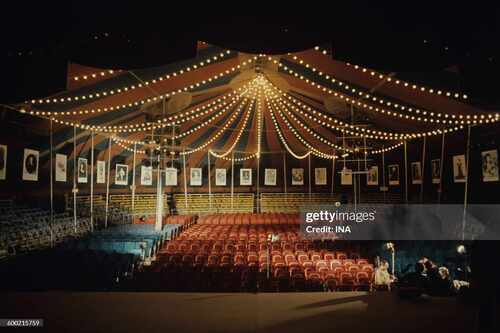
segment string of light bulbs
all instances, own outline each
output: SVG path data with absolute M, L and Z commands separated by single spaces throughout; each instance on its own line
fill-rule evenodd
M 291 75 L 301 80 L 315 88 L 334 96 L 341 100 L 352 104 L 363 109 L 406 120 L 419 122 L 456 125 L 473 124 L 480 124 L 500 121 L 500 113 L 492 113 L 477 115 L 470 115 L 441 113 L 433 112 L 410 107 L 391 102 L 387 102 L 379 98 L 366 94 L 364 96 L 362 92 L 358 92 L 359 99 L 356 99 L 350 96 L 331 89 L 306 78 L 282 63 L 277 64 Z M 395 111 L 388 110 L 381 107 L 371 105 L 359 100 L 365 97 L 371 97 L 371 101 L 383 104 L 416 114 L 406 114 Z
M 427 93 L 433 95 L 445 96 L 451 98 L 467 100 L 468 96 L 465 94 L 455 93 L 448 91 L 444 92 L 444 91 L 426 87 L 421 85 L 420 86 L 409 82 L 398 79 L 392 79 L 390 76 L 381 74 L 381 73 L 374 71 L 358 65 L 353 65 L 347 62 L 346 65 L 351 66 L 355 69 L 373 77 L 377 77 L 390 83 L 410 89 L 414 91 L 419 91 L 423 93 Z M 321 49 L 318 45 L 313 49 L 326 56 L 328 53 L 325 49 Z
M 207 58 L 191 66 L 187 66 L 177 72 L 175 71 L 171 73 L 160 76 L 154 79 L 149 80 L 134 85 L 124 86 L 107 90 L 103 90 L 88 94 L 76 95 L 56 98 L 56 97 L 40 99 L 33 99 L 27 103 L 34 104 L 40 104 L 69 103 L 75 101 L 96 99 L 102 97 L 117 95 L 122 93 L 158 83 L 181 75 L 192 70 L 195 70 L 209 65 L 216 61 L 225 57 L 232 53 L 229 49 L 217 55 Z M 94 78 L 98 75 L 94 73 L 90 76 Z M 87 79 L 87 74 L 81 77 Z M 110 75 L 115 72 L 109 71 Z M 76 82 L 79 77 L 75 77 Z M 101 74 L 106 72 L 100 72 Z
M 179 93 L 186 92 L 207 84 L 215 80 L 220 79 L 233 73 L 241 69 L 242 65 L 245 66 L 246 64 L 254 61 L 256 57 L 244 61 L 241 65 L 239 64 L 212 76 L 205 80 L 202 80 L 190 85 L 164 94 L 133 101 L 126 103 L 90 109 L 83 109 L 68 111 L 48 111 L 32 109 L 28 110 L 21 108 L 21 113 L 27 113 L 32 115 L 51 116 L 78 115 L 92 114 L 104 112 L 110 112 L 141 105 L 147 104 L 169 98 Z

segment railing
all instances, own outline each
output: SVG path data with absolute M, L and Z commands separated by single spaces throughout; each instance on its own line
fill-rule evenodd
M 211 194 L 187 194 L 187 198 L 184 194 L 174 194 L 174 201 L 177 213 L 182 215 L 191 214 L 198 214 L 202 215 L 206 214 L 217 213 L 243 212 L 250 213 L 254 211 L 254 205 L 255 201 L 253 193 L 234 193 L 232 197 L 230 193 L 213 193 Z

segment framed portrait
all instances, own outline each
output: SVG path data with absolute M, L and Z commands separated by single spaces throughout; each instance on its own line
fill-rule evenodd
M 216 168 L 215 171 L 215 185 L 218 186 L 226 186 L 227 182 L 227 170 L 223 168 Z
M 115 183 L 117 185 L 128 185 L 128 165 L 122 164 L 116 164 Z
M 491 150 L 481 152 L 482 160 L 482 168 L 483 182 L 490 182 L 499 181 L 498 157 L 498 156 L 497 149 Z
M 277 170 L 275 169 L 267 169 L 266 167 L 265 172 L 265 178 L 264 185 L 269 186 L 276 186 L 277 182 Z
M 177 169 L 175 168 L 166 168 L 165 171 L 165 185 L 168 186 L 177 186 Z
M 105 180 L 106 170 L 105 172 L 106 162 L 104 161 L 97 161 L 96 181 L 97 184 L 103 184 L 107 181 Z
M 378 186 L 379 182 L 379 179 L 378 166 L 372 166 L 368 169 L 367 178 L 367 185 L 370 186 Z
M 66 182 L 67 180 L 67 156 L 63 154 L 56 154 L 55 165 L 55 181 L 58 182 Z
M 6 179 L 7 159 L 7 146 L 5 145 L 0 145 L 0 180 L 4 180 Z
M 412 184 L 422 184 L 422 179 L 421 162 L 412 162 L 411 164 L 411 168 Z
M 240 169 L 240 186 L 251 186 L 252 184 L 252 169 L 248 169 L 246 168 L 244 169 Z
M 88 181 L 88 162 L 86 158 L 78 158 L 77 165 L 78 169 L 77 173 L 77 177 L 78 183 L 87 183 Z
M 290 184 L 295 185 L 304 185 L 304 169 L 302 168 L 292 168 L 292 183 Z
M 190 168 L 190 186 L 202 186 L 202 168 Z
M 38 181 L 39 158 L 39 151 L 34 150 L 30 149 L 24 149 L 23 170 L 22 179 L 28 181 Z
M 388 177 L 389 185 L 394 186 L 396 186 L 400 184 L 399 167 L 400 166 L 396 164 L 394 165 L 388 165 Z
M 467 168 L 465 160 L 465 155 L 455 155 L 457 156 L 453 156 L 453 168 L 454 182 L 457 183 L 465 183 L 467 178 Z
M 343 170 L 341 172 L 341 185 L 352 185 L 353 183 L 352 175 L 352 171 L 351 169 L 343 168 Z
M 315 168 L 315 185 L 327 185 L 327 169 L 325 168 Z
M 148 186 L 152 185 L 153 181 L 152 174 L 153 171 L 151 166 L 146 166 L 142 165 L 141 168 L 141 185 Z
M 432 183 L 435 184 L 439 184 L 440 182 L 440 173 L 441 163 L 440 159 L 435 159 L 431 160 L 431 167 Z

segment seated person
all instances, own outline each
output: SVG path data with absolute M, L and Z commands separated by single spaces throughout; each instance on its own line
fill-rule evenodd
M 394 280 L 388 271 L 389 267 L 389 262 L 388 264 L 387 260 L 382 260 L 379 265 L 375 270 L 374 276 L 374 280 L 375 286 L 387 286 L 387 288 L 390 292 L 391 286 L 391 285 Z

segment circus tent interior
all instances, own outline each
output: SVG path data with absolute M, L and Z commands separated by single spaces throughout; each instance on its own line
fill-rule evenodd
M 406 321 L 418 321 L 421 329 L 434 330 L 474 331 L 494 321 L 488 311 L 499 311 L 494 305 L 497 289 L 478 306 L 475 302 L 499 271 L 484 261 L 498 244 L 497 209 L 500 195 L 498 153 L 500 111 L 497 105 L 452 82 L 458 74 L 450 67 L 426 81 L 425 72 L 414 75 L 344 55 L 343 49 L 323 40 L 290 48 L 254 47 L 242 42 L 227 42 L 194 41 L 192 52 L 174 60 L 129 67 L 126 63 L 111 65 L 106 60 L 65 62 L 64 88 L 2 101 L 0 143 L 0 255 L 1 286 L 0 323 L 6 318 L 44 318 L 11 322 L 34 326 L 42 324 L 54 330 L 71 330 L 82 313 L 74 307 L 74 292 L 98 319 L 79 328 L 89 332 L 113 323 L 113 317 L 122 316 L 120 331 L 141 329 L 137 312 L 149 313 L 152 325 L 182 331 L 295 331 L 307 327 L 319 332 L 338 326 L 360 331 L 377 322 L 378 329 L 387 330 L 395 313 Z M 368 211 L 384 219 L 374 232 L 364 233 L 345 235 L 346 229 L 308 229 L 308 215 L 341 209 L 353 214 Z M 425 326 L 424 321 L 431 316 L 439 318 L 436 326 Z M 92 36 L 104 44 L 111 32 Z M 200 322 L 186 320 L 187 313 L 198 314 Z M 159 309 L 166 309 L 173 315 L 163 320 Z M 22 306 L 27 296 L 33 302 L 31 307 Z M 110 316 L 101 317 L 98 313 L 109 310 Z

